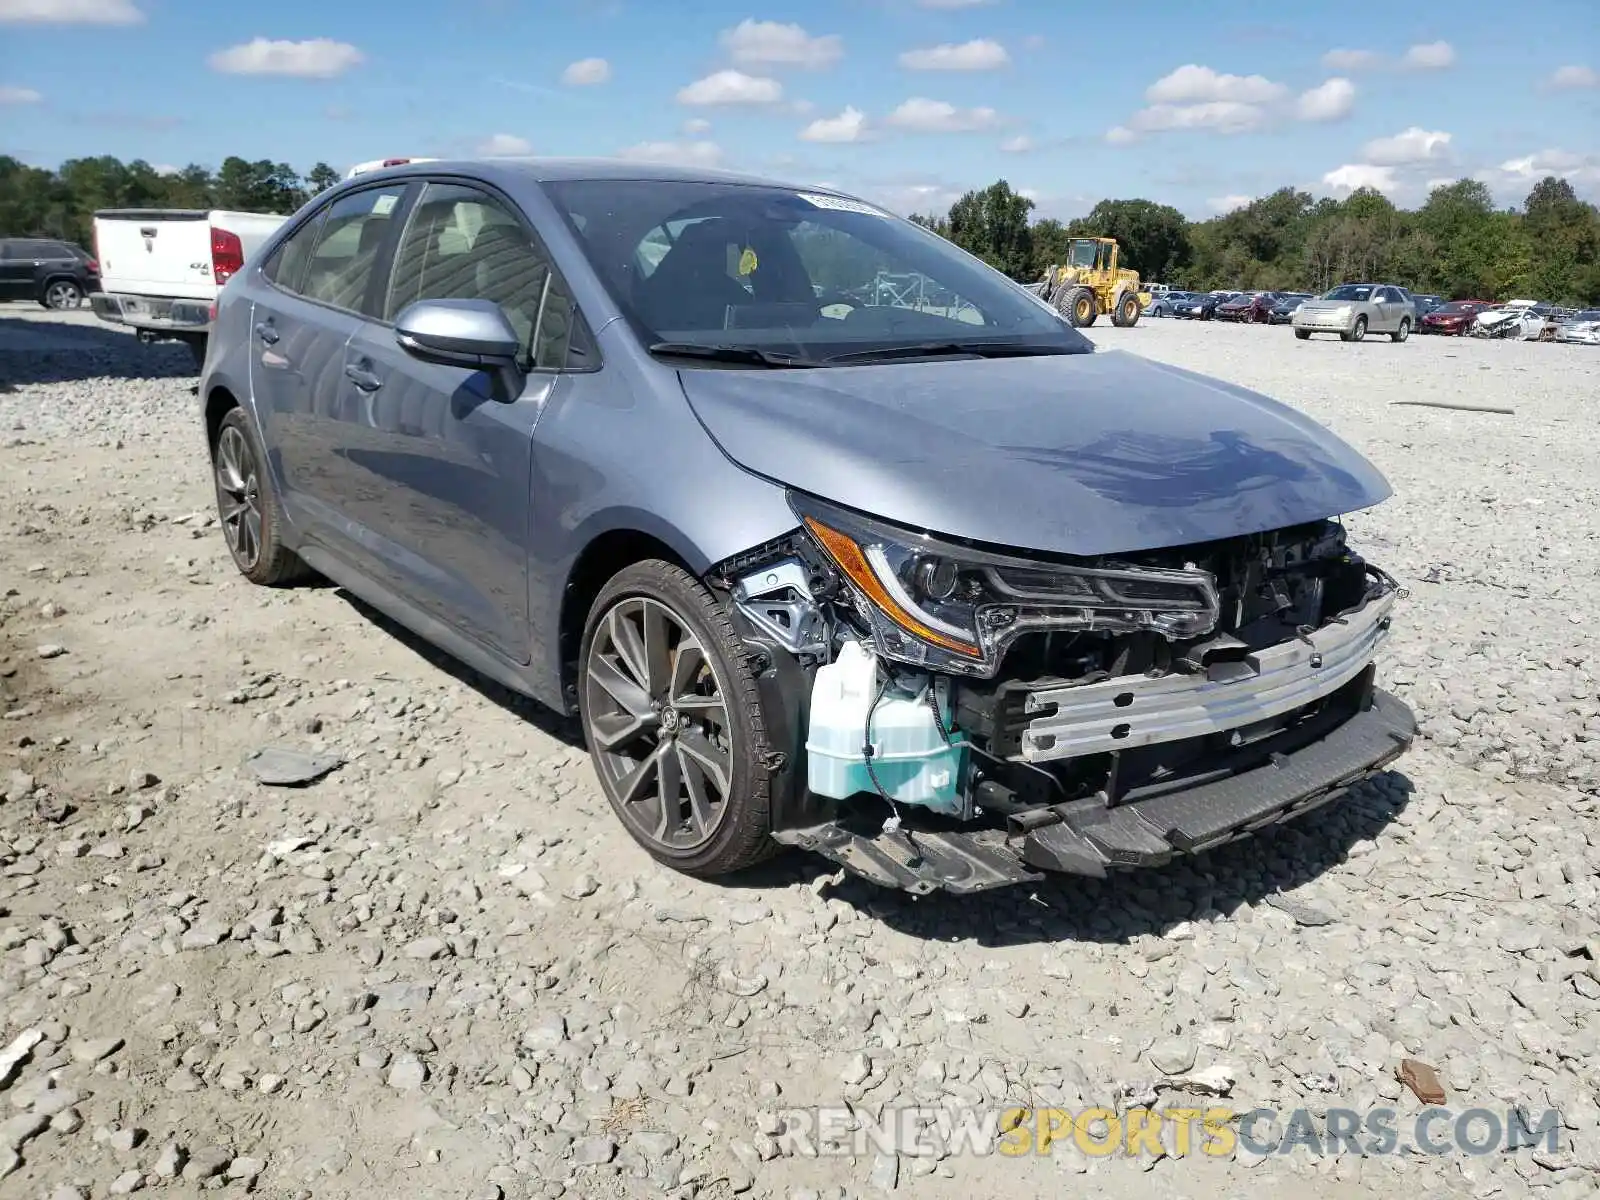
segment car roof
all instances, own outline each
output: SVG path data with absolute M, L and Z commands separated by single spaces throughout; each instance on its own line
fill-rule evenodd
M 841 195 L 833 189 L 702 167 L 687 167 L 627 159 L 603 158 L 482 157 L 420 161 L 364 172 L 357 177 L 366 184 L 375 179 L 458 172 L 476 175 L 492 182 L 532 181 L 540 183 L 578 181 L 634 181 L 727 183 L 774 187 Z

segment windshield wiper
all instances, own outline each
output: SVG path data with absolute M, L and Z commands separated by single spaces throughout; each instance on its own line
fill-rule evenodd
M 775 368 L 807 368 L 821 366 L 815 360 L 763 350 L 755 347 L 677 342 L 657 342 L 648 347 L 650 353 L 658 355 L 703 359 L 711 361 L 746 364 Z
M 928 342 L 855 351 L 835 355 L 823 360 L 830 364 L 875 362 L 898 359 L 966 355 L 990 358 L 1041 356 L 1078 353 L 1066 347 L 1037 343 L 1006 344 L 983 342 Z

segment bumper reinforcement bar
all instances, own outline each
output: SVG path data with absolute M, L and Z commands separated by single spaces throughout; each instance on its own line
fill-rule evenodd
M 1206 850 L 1295 817 L 1345 796 L 1350 787 L 1384 768 L 1407 751 L 1417 731 L 1413 713 L 1400 699 L 1376 690 L 1372 705 L 1293 753 L 1275 755 L 1268 763 L 1224 779 L 1117 807 L 1069 810 L 1060 820 L 1016 836 L 991 828 L 933 832 L 906 829 L 893 833 L 859 833 L 838 822 L 777 831 L 773 836 L 782 843 L 814 851 L 879 884 L 921 894 L 939 890 L 966 893 L 1039 880 L 1046 871 L 1103 877 L 1113 870 L 1156 866 L 1178 855 Z

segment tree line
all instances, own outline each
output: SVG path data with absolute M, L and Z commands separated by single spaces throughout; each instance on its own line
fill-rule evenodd
M 110 208 L 216 209 L 291 214 L 311 196 L 340 181 L 340 173 L 326 163 L 318 162 L 302 177 L 287 163 L 227 157 L 216 171 L 196 163 L 176 171 L 160 171 L 142 159 L 125 163 L 112 156 L 71 159 L 52 170 L 29 166 L 9 156 L 0 156 L 0 236 L 58 237 L 91 249 L 93 212 Z
M 1535 184 L 1520 209 L 1497 209 L 1485 184 L 1467 179 L 1434 188 L 1419 209 L 1402 211 L 1376 190 L 1360 189 L 1341 201 L 1286 187 L 1209 221 L 1190 222 L 1177 209 L 1143 199 L 1103 199 L 1087 216 L 1068 222 L 1034 218 L 1034 203 L 1003 180 L 963 195 L 945 214 L 912 217 L 1020 281 L 1033 281 L 1065 257 L 1067 239 L 1080 236 L 1116 237 L 1124 264 L 1148 279 L 1183 288 L 1323 291 L 1350 280 L 1386 280 L 1449 298 L 1532 298 L 1573 305 L 1600 305 L 1600 209 L 1579 199 L 1568 182 L 1552 175 Z M 52 171 L 0 155 L 0 236 L 50 236 L 92 246 L 92 213 L 105 208 L 215 208 L 288 214 L 341 178 L 334 168 L 320 161 L 302 176 L 287 163 L 227 157 L 216 171 L 196 163 L 177 171 L 159 171 L 148 162 L 104 156 L 68 160 Z
M 1177 209 L 1142 199 L 1103 200 L 1086 216 L 1066 223 L 1053 219 L 1032 220 L 1034 204 L 1003 180 L 962 196 L 946 214 L 912 217 L 1021 282 L 1042 278 L 1047 266 L 1064 262 L 1068 238 L 1086 236 L 1115 237 L 1120 244 L 1120 264 L 1138 270 L 1141 278 L 1193 290 L 1228 288 L 1321 292 L 1347 281 L 1393 281 L 1422 294 L 1500 300 L 1518 297 L 1582 306 L 1600 304 L 1600 209 L 1578 198 L 1568 181 L 1550 175 L 1534 185 L 1520 209 L 1497 209 L 1486 185 L 1470 178 L 1435 187 L 1419 209 L 1401 210 L 1375 189 L 1360 189 L 1340 201 L 1286 187 L 1209 221 L 1190 222 Z

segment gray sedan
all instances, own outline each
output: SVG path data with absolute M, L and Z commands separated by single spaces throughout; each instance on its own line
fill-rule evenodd
M 846 194 L 716 173 L 585 161 L 417 162 L 361 174 L 322 193 L 289 220 L 223 288 L 200 388 L 223 536 L 238 570 L 262 586 L 317 572 L 490 679 L 578 719 L 600 788 L 626 831 L 662 864 L 697 875 L 724 875 L 789 845 L 816 851 L 890 887 L 961 892 L 1162 862 L 1317 809 L 1403 753 L 1416 728 L 1407 706 L 1374 686 L 1374 661 L 1397 609 L 1394 580 L 1354 552 L 1337 517 L 1385 500 L 1390 485 L 1355 449 L 1295 410 L 1235 386 L 1094 344 L 1005 277 L 931 232 Z M 536 827 L 549 796 L 510 816 Z
M 1314 333 L 1331 333 L 1348 342 L 1359 342 L 1369 333 L 1388 333 L 1394 342 L 1404 342 L 1416 327 L 1418 318 L 1415 304 L 1407 290 L 1396 285 L 1366 284 L 1345 284 L 1333 289 L 1318 299 L 1308 300 L 1294 313 L 1291 323 L 1298 339 L 1307 340 Z

